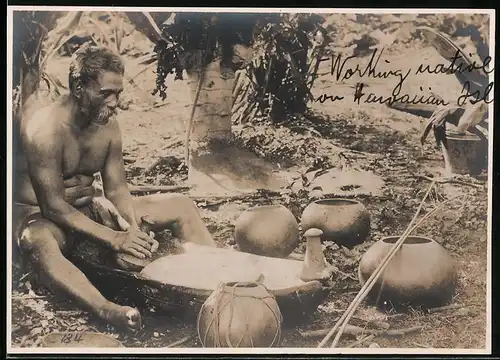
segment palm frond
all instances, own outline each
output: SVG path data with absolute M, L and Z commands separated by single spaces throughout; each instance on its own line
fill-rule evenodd
M 483 93 L 489 82 L 489 75 L 485 72 L 483 68 L 479 68 L 475 66 L 471 58 L 461 50 L 459 46 L 452 41 L 449 36 L 444 33 L 428 27 L 419 27 L 418 29 L 439 53 L 444 58 L 448 60 L 453 59 L 458 53 L 459 57 L 455 61 L 455 67 L 460 70 L 452 72 L 463 86 L 466 82 L 470 84 L 472 92 L 480 91 L 480 93 Z M 464 69 L 475 69 L 473 70 L 466 70 Z

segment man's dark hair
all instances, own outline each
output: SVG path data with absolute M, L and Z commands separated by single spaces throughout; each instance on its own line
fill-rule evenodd
M 123 75 L 125 68 L 122 60 L 120 56 L 108 48 L 103 46 L 84 46 L 76 51 L 69 70 L 69 86 L 71 91 L 76 80 L 81 82 L 85 87 L 89 82 L 97 80 L 103 72 L 111 71 Z

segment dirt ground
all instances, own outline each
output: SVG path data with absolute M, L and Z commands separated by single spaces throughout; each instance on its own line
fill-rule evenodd
M 430 183 L 416 175 L 439 176 L 443 168 L 442 156 L 431 139 L 421 148 L 419 138 L 424 118 L 393 110 L 383 105 L 358 105 L 351 101 L 328 102 L 311 105 L 315 121 L 305 116 L 299 128 L 272 128 L 266 125 L 251 125 L 235 128 L 235 134 L 252 148 L 269 158 L 279 159 L 273 151 L 281 145 L 286 149 L 281 156 L 296 168 L 304 169 L 311 159 L 325 157 L 339 168 L 369 171 L 384 180 L 380 196 L 358 196 L 370 213 L 372 219 L 371 232 L 366 242 L 351 250 L 330 246 L 325 249 L 326 258 L 339 269 L 330 295 L 307 323 L 283 330 L 282 347 L 315 347 L 323 337 L 308 338 L 300 334 L 305 331 L 331 328 L 349 305 L 361 287 L 357 279 L 357 265 L 364 252 L 375 242 L 386 236 L 401 234 L 406 229 Z M 417 230 L 417 234 L 431 237 L 444 246 L 459 263 L 459 285 L 453 303 L 457 307 L 444 311 L 428 313 L 416 308 L 399 315 L 389 308 L 383 313 L 366 303 L 362 304 L 350 324 L 366 327 L 366 321 L 375 319 L 387 322 L 392 330 L 422 326 L 421 330 L 404 336 L 380 336 L 359 346 L 366 347 L 373 343 L 384 348 L 484 348 L 486 343 L 487 235 L 487 184 L 483 181 L 466 177 L 463 184 L 438 184 L 423 208 L 425 212 L 444 200 L 458 194 L 466 195 L 434 215 Z M 171 81 L 168 99 L 164 102 L 151 95 L 155 81 L 151 68 L 134 79 L 135 85 L 128 84 L 123 97 L 124 109 L 119 114 L 124 144 L 124 153 L 129 183 L 137 185 L 182 185 L 187 179 L 187 169 L 183 162 L 184 123 L 189 115 L 191 100 L 186 81 Z M 12 307 L 13 314 L 12 341 L 15 347 L 40 347 L 42 336 L 53 331 L 94 330 L 109 334 L 130 347 L 165 347 L 183 338 L 182 347 L 200 347 L 194 323 L 185 324 L 178 319 L 158 314 L 152 309 L 143 313 L 145 328 L 137 335 L 123 334 L 102 323 L 70 301 L 62 299 L 34 286 L 31 279 L 16 262 Z M 197 201 L 200 212 L 220 246 L 232 246 L 234 222 L 245 208 L 255 205 L 256 201 L 239 200 L 212 206 L 206 201 Z M 395 67 L 416 68 L 420 62 L 437 63 L 442 61 L 435 50 L 420 43 L 398 52 L 394 51 L 384 57 Z M 407 79 L 405 91 L 414 92 L 420 87 L 431 86 L 433 91 L 444 97 L 452 97 L 460 93 L 460 86 L 453 75 L 415 76 Z M 352 98 L 353 86 L 358 79 L 353 78 L 340 85 L 329 72 L 328 64 L 324 64 L 323 74 L 317 81 L 313 92 L 316 97 L 325 92 Z M 302 211 L 312 199 L 294 194 L 272 200 L 289 207 L 299 220 Z M 50 63 L 49 72 L 65 82 L 69 61 L 69 57 L 56 57 Z M 367 79 L 368 91 L 390 94 L 394 83 Z M 339 347 L 349 346 L 363 337 L 347 335 L 342 337 Z M 249 140 L 257 134 L 268 140 L 257 145 Z M 166 158 L 150 172 L 145 171 L 160 157 Z M 142 69 L 127 68 L 127 73 L 130 78 Z M 129 64 L 133 64 L 133 57 L 125 55 Z M 297 251 L 304 252 L 303 242 Z

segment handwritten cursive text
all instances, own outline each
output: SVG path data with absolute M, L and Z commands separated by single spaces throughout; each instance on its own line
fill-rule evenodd
M 459 96 L 457 100 L 457 105 L 461 106 L 465 105 L 467 100 L 473 105 L 479 102 L 483 101 L 488 104 L 493 102 L 495 98 L 488 99 L 491 91 L 494 85 L 494 82 L 490 82 L 485 89 L 482 95 L 480 90 L 472 91 L 471 93 L 471 86 L 469 82 L 465 80 L 461 93 L 464 95 Z
M 336 81 L 347 80 L 356 74 L 362 78 L 366 76 L 370 77 L 387 79 L 391 77 L 395 77 L 399 80 L 395 88 L 399 93 L 404 82 L 410 73 L 410 69 L 405 72 L 401 69 L 384 71 L 378 71 L 377 67 L 383 53 L 384 49 L 383 47 L 381 50 L 375 49 L 367 65 L 363 69 L 358 63 L 354 68 L 348 66 L 348 62 L 352 60 L 356 56 L 349 56 L 342 60 L 342 55 L 333 56 L 330 58 L 323 58 L 319 59 L 320 62 L 325 61 L 331 61 L 331 69 L 330 71 L 331 75 L 336 75 Z M 389 60 L 384 60 L 385 63 L 389 64 Z
M 386 97 L 372 93 L 367 94 L 363 92 L 364 83 L 359 83 L 356 87 L 353 101 L 358 103 L 359 105 L 361 100 L 365 103 L 374 103 L 385 104 L 391 107 L 394 103 L 415 104 L 423 104 L 442 105 L 447 106 L 449 103 L 441 99 L 436 98 L 434 95 L 425 96 L 423 95 L 415 95 L 412 97 L 408 94 L 399 95 L 400 92 L 395 87 L 393 90 L 391 96 L 386 96 Z M 423 91 L 422 86 L 419 90 Z

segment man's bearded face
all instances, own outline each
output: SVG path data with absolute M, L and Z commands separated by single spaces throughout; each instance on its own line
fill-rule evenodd
M 123 76 L 114 72 L 104 72 L 97 80 L 89 83 L 86 87 L 80 99 L 80 107 L 82 112 L 85 116 L 89 117 L 92 122 L 98 125 L 105 125 L 116 116 L 116 109 L 118 104 L 119 96 L 123 89 Z

